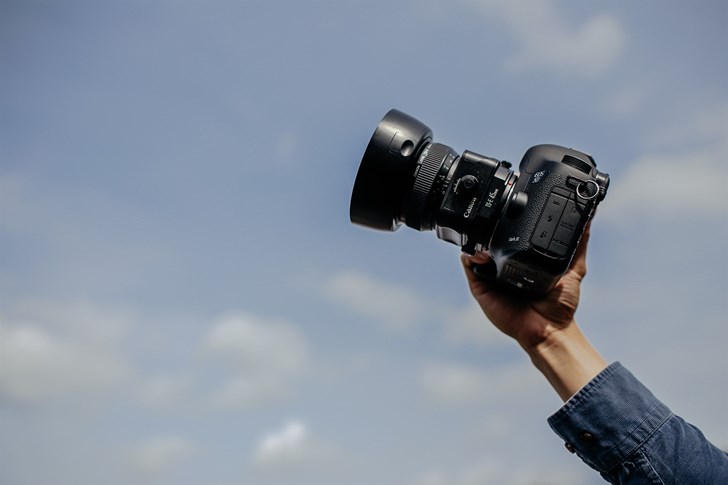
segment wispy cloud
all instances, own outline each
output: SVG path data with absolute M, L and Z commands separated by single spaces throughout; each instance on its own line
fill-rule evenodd
M 152 437 L 141 443 L 130 452 L 130 460 L 133 467 L 144 474 L 159 474 L 164 472 L 178 464 L 183 460 L 188 458 L 197 448 L 192 441 L 184 437 L 176 435 L 162 435 Z
M 48 302 L 35 301 L 33 310 L 20 313 L 24 316 L 10 319 L 0 316 L 0 397 L 18 402 L 39 403 L 53 398 L 110 389 L 132 375 L 132 364 L 121 350 L 121 337 L 123 333 L 119 328 L 119 316 L 87 305 L 59 305 Z
M 445 341 L 453 345 L 463 345 L 481 347 L 487 347 L 505 345 L 512 345 L 511 340 L 495 328 L 488 320 L 481 309 L 472 299 L 463 309 L 449 309 L 443 306 L 442 317 Z
M 214 404 L 225 407 L 233 407 L 259 404 L 273 398 L 277 398 L 288 394 L 295 379 L 306 373 L 310 365 L 310 351 L 307 339 L 293 324 L 283 321 L 258 317 L 242 313 L 238 313 L 220 319 L 210 330 L 205 339 L 203 346 L 205 354 L 221 362 L 226 370 L 225 381 L 211 398 Z
M 195 390 L 197 379 L 192 371 L 182 372 L 183 371 L 173 374 L 149 374 L 140 385 L 139 394 L 141 403 L 146 407 L 161 410 L 179 409 L 184 405 L 190 406 L 194 404 L 193 396 L 200 395 Z
M 207 409 L 233 409 L 254 407 L 292 396 L 296 387 L 310 372 L 314 363 L 308 339 L 293 322 L 241 312 L 234 312 L 213 321 L 198 343 L 192 343 L 187 352 L 186 365 L 170 371 L 164 370 L 154 373 L 148 373 L 143 380 L 139 381 L 136 388 L 138 403 L 147 408 L 165 412 L 175 411 L 196 412 Z
M 413 332 L 423 328 L 424 324 L 431 323 L 441 329 L 443 340 L 446 344 L 484 347 L 508 343 L 507 338 L 492 326 L 476 303 L 470 299 L 464 307 L 458 307 L 426 296 L 408 287 L 389 282 L 364 273 L 350 271 L 333 275 L 323 286 L 323 294 L 333 301 L 347 308 L 352 312 L 367 318 L 392 330 Z
M 429 302 L 410 289 L 373 278 L 365 274 L 356 272 L 344 272 L 334 276 L 325 283 L 323 287 L 324 294 L 331 299 L 351 309 L 352 311 L 380 322 L 393 330 L 410 330 L 423 322 L 432 308 Z
M 471 406 L 502 399 L 509 400 L 518 399 L 519 395 L 530 392 L 536 384 L 540 382 L 540 376 L 532 367 L 525 365 L 508 366 L 498 369 L 477 367 L 457 362 L 447 362 L 441 361 L 427 364 L 422 370 L 420 376 L 420 384 L 425 396 L 435 403 L 460 406 Z
M 691 119 L 681 119 L 677 126 L 673 120 L 649 136 L 650 145 L 657 146 L 629 164 L 626 171 L 613 178 L 608 199 L 600 209 L 599 217 L 614 222 L 632 224 L 645 218 L 666 222 L 685 217 L 724 220 L 727 216 L 728 197 L 725 190 L 725 182 L 728 178 L 728 166 L 725 162 L 728 158 L 728 103 L 724 103 L 706 109 Z
M 592 76 L 603 73 L 615 64 L 619 57 L 624 45 L 624 34 L 619 22 L 614 16 L 606 14 L 595 14 L 578 24 L 571 20 L 567 20 L 563 12 L 559 11 L 555 2 L 549 1 L 523 1 L 511 2 L 492 0 L 482 0 L 473 3 L 486 15 L 495 17 L 507 27 L 519 46 L 519 51 L 508 59 L 505 67 L 514 72 L 519 72 L 534 69 L 544 69 L 552 72 L 573 75 Z
M 314 435 L 308 425 L 299 419 L 292 419 L 280 427 L 264 435 L 258 442 L 253 458 L 253 463 L 260 468 L 270 470 L 276 470 L 296 468 L 297 469 L 324 464 L 334 456 L 335 450 L 333 446 L 325 443 Z

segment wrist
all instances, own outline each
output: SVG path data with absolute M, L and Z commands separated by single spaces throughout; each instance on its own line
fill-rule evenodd
M 568 326 L 548 328 L 539 341 L 522 342 L 522 346 L 531 359 L 535 367 L 541 371 L 562 399 L 566 401 L 606 367 L 607 363 L 585 337 L 574 320 Z

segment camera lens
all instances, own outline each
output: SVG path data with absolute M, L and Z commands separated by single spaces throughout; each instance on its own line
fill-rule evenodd
M 361 162 L 354 186 L 350 206 L 351 222 L 375 229 L 394 231 L 403 223 L 418 231 L 435 230 L 439 238 L 456 244 L 471 252 L 477 247 L 487 247 L 503 208 L 509 199 L 515 177 L 509 167 L 497 160 L 469 151 L 459 154 L 444 144 L 432 142 L 432 131 L 421 122 L 398 110 L 391 110 L 380 122 L 370 140 Z
M 400 226 L 404 218 L 404 208 L 414 183 L 414 175 L 418 165 L 419 155 L 429 143 L 432 137 L 431 129 L 414 118 L 397 110 L 391 110 L 381 120 L 371 138 L 360 164 L 353 190 L 350 207 L 350 218 L 352 222 L 376 229 L 394 231 Z

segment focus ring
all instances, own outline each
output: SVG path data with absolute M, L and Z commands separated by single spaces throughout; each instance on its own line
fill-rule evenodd
M 405 220 L 407 225 L 418 230 L 427 230 L 432 229 L 432 218 L 426 218 L 426 209 L 427 201 L 436 178 L 442 165 L 450 150 L 447 146 L 433 142 L 427 149 L 423 159 L 419 166 L 413 187 L 409 198 Z

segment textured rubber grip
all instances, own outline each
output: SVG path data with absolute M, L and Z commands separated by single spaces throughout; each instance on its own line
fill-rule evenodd
M 436 178 L 445 159 L 450 151 L 449 147 L 436 143 L 432 143 L 428 148 L 423 157 L 418 169 L 413 187 L 409 198 L 405 220 L 407 225 L 418 230 L 432 229 L 432 218 L 427 218 L 427 201 Z

